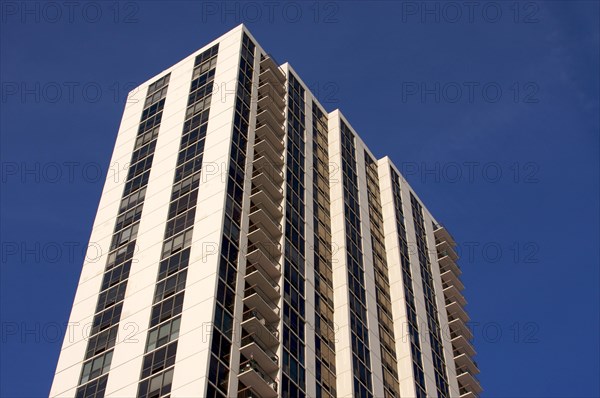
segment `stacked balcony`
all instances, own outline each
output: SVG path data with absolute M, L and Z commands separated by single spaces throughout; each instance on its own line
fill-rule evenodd
M 278 386 L 274 379 L 261 368 L 255 360 L 251 359 L 241 362 L 238 377 L 241 387 L 238 391 L 238 397 L 255 397 L 274 398 L 278 396 L 277 391 Z
M 444 296 L 448 317 L 453 355 L 457 373 L 460 398 L 477 398 L 482 389 L 476 376 L 479 372 L 477 365 L 472 358 L 476 353 L 471 343 L 473 336 L 467 325 L 469 318 L 464 308 L 467 303 L 462 293 L 464 286 L 460 280 L 461 270 L 457 263 L 458 257 L 454 249 L 456 244 L 452 237 L 444 227 L 438 225 L 434 232 L 438 261 L 440 268 Z
M 285 76 L 271 59 L 263 57 L 260 63 L 256 127 L 249 219 L 248 242 L 244 297 L 244 311 L 241 325 L 242 331 L 238 397 L 277 397 L 278 387 L 275 381 L 280 365 L 277 354 L 279 345 L 279 326 L 281 319 L 279 303 L 281 299 L 280 285 L 282 256 L 281 243 L 282 236 L 284 167 Z

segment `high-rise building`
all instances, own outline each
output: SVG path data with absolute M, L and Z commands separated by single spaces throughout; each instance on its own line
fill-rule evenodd
M 374 397 L 476 397 L 480 391 L 474 354 L 452 237 L 431 215 L 388 157 L 376 160 L 340 111 L 326 112 L 289 64 L 278 65 L 257 43 L 244 26 L 239 26 L 133 90 L 128 97 L 111 162 L 122 174 L 110 173 L 105 183 L 51 391 L 50 397 Z

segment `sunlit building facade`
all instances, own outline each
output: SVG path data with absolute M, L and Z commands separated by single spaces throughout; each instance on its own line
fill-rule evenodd
M 376 159 L 340 111 L 327 112 L 289 64 L 278 65 L 243 26 L 239 26 L 133 90 L 129 95 L 110 164 L 125 165 L 119 178 L 107 177 L 91 236 L 90 251 L 85 259 L 50 397 L 453 397 L 474 398 L 481 391 L 468 322 L 453 238 L 433 217 L 388 157 Z

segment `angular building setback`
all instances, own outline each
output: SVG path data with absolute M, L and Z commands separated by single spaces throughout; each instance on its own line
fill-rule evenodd
M 472 343 L 453 238 L 432 216 L 387 156 L 376 160 L 340 111 L 326 112 L 289 64 L 278 65 L 257 43 L 244 26 L 239 26 L 130 92 L 110 164 L 121 165 L 119 175 L 110 175 L 105 183 L 75 299 L 50 394 L 54 397 L 268 397 L 477 397 L 480 391 Z

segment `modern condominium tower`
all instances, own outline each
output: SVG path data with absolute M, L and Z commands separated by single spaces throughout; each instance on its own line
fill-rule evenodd
M 128 98 L 111 161 L 122 173 L 111 173 L 105 183 L 51 391 L 50 397 L 437 397 L 474 398 L 480 391 L 474 355 L 452 236 L 434 219 L 388 157 L 376 160 L 340 111 L 326 112 L 289 64 L 278 65 L 257 43 L 244 26 L 239 26 L 133 90 Z

